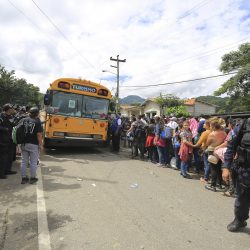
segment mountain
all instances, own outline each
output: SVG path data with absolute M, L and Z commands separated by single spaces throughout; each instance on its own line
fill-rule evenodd
M 120 99 L 120 103 L 123 104 L 140 104 L 144 102 L 146 100 L 140 97 L 141 96 L 134 95 L 130 95 L 126 97 Z

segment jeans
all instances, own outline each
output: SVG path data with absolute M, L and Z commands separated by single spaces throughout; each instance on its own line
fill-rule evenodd
M 175 147 L 174 150 L 176 162 L 176 166 L 179 170 L 181 167 L 181 160 L 179 155 L 179 151 L 180 147 Z
M 195 169 L 196 173 L 200 173 L 199 172 L 201 168 L 201 164 L 199 152 L 199 149 L 194 148 L 193 151 L 193 155 L 195 163 Z
M 22 177 L 26 177 L 26 169 L 29 163 L 30 163 L 31 178 L 37 177 L 36 176 L 37 164 L 39 157 L 39 149 L 38 145 L 28 143 L 26 144 L 21 146 L 21 175 Z
M 220 161 L 216 164 L 209 163 L 211 170 L 211 186 L 216 187 L 217 181 L 218 179 L 218 184 L 221 185 L 222 185 L 222 174 L 221 165 L 221 161 Z
M 172 139 L 166 139 L 166 158 L 167 156 L 166 160 L 166 164 L 170 164 L 171 160 L 174 155 L 174 151 L 172 141 Z
M 208 161 L 208 157 L 204 152 L 203 156 L 204 168 L 204 178 L 207 182 L 208 181 L 210 172 L 210 166 Z
M 148 155 L 148 159 L 152 162 L 156 162 L 157 161 L 156 157 L 157 159 L 156 155 L 156 151 L 155 153 L 156 149 L 155 146 L 149 146 L 151 147 L 147 147 Z
M 188 162 L 181 161 L 181 174 L 184 176 L 188 175 L 187 174 L 187 172 L 189 164 Z
M 159 157 L 159 163 L 162 164 L 166 164 L 167 160 L 166 147 L 163 147 L 157 146 L 157 149 Z

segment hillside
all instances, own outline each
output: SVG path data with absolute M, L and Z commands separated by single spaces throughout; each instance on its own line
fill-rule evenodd
M 140 97 L 141 96 L 134 95 L 130 95 L 126 97 L 120 99 L 120 103 L 123 104 L 140 104 L 144 102 L 146 100 Z

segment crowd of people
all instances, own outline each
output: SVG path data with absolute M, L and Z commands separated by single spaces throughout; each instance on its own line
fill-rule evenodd
M 227 226 L 228 231 L 233 232 L 237 232 L 247 226 L 247 219 L 249 218 L 250 200 L 250 118 L 242 120 L 236 119 L 225 119 L 217 117 L 208 117 L 206 116 L 182 118 L 158 116 L 148 120 L 144 115 L 132 116 L 130 120 L 117 115 L 110 123 L 110 131 L 112 135 L 112 141 L 113 151 L 118 152 L 120 148 L 120 137 L 122 134 L 122 139 L 129 142 L 132 159 L 135 159 L 139 156 L 141 160 L 147 160 L 159 167 L 173 168 L 180 171 L 180 175 L 184 178 L 189 179 L 193 177 L 190 175 L 191 167 L 196 174 L 203 174 L 200 178 L 201 182 L 205 183 L 205 188 L 213 192 L 218 191 L 224 192 L 224 195 L 236 197 L 234 208 L 235 219 Z M 175 164 L 171 163 L 174 156 Z
M 157 115 L 150 119 L 146 118 L 145 115 L 132 116 L 130 119 L 117 115 L 110 123 L 110 128 L 112 140 L 113 151 L 119 151 L 119 144 L 120 138 L 123 145 L 131 148 L 131 155 L 132 159 L 146 160 L 158 167 L 168 168 L 172 168 L 180 171 L 180 175 L 184 178 L 190 179 L 193 177 L 188 173 L 202 174 L 200 181 L 205 184 L 205 188 L 212 191 L 219 191 L 228 196 L 234 196 L 234 189 L 231 178 L 229 183 L 223 183 L 222 176 L 222 168 L 224 160 L 224 154 L 227 148 L 227 142 L 231 139 L 233 128 L 238 124 L 240 124 L 241 120 L 227 119 L 227 120 L 217 117 L 210 117 L 206 116 L 182 118 L 159 116 Z

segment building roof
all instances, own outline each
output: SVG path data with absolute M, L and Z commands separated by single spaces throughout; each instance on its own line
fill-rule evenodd
M 184 105 L 189 106 L 194 106 L 196 102 L 197 104 L 197 102 L 202 103 L 210 106 L 219 107 L 217 105 L 211 104 L 200 100 L 196 100 L 196 98 L 191 98 L 189 99 L 188 99 L 184 101 Z
M 147 101 L 156 102 L 156 97 L 150 97 L 152 98 L 148 98 L 140 105 L 143 106 L 147 104 L 145 103 L 149 102 Z
M 141 106 L 131 105 L 124 104 L 126 105 L 122 104 L 124 105 L 120 105 L 120 109 L 121 108 L 125 110 L 140 110 L 141 108 Z

